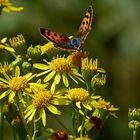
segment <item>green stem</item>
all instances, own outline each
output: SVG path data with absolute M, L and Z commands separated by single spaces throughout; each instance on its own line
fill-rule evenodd
M 14 140 L 20 140 L 19 137 L 19 136 L 16 129 L 12 126 L 13 134 Z
M 26 120 L 25 121 L 24 117 L 22 109 L 20 101 L 19 103 L 20 100 L 18 96 L 15 101 L 16 101 L 17 107 L 17 109 L 21 118 L 23 124 L 26 131 L 28 135 L 29 140 L 33 139 L 32 138 L 32 134 L 29 128 L 28 128 Z
M 62 121 L 60 121 L 54 114 L 53 116 L 58 123 L 63 127 L 70 133 L 72 133 L 70 129 L 67 127 L 65 127 L 67 126 L 63 124 Z
M 34 124 L 34 131 L 33 135 L 32 140 L 35 140 L 36 134 L 38 132 L 36 123 L 35 120 L 35 116 L 34 118 L 34 122 L 33 120 Z
M 81 138 L 84 134 L 84 126 L 87 113 L 87 109 L 84 110 L 84 115 L 82 119 L 81 129 L 80 134 Z
M 79 119 L 79 113 L 77 108 L 73 102 L 72 107 L 72 122 L 73 130 L 73 134 L 76 138 L 78 134 L 77 129 L 78 131 Z
M 136 136 L 137 132 L 136 130 L 133 130 L 133 140 L 136 140 Z
M 1 100 L 0 105 L 0 140 L 3 140 L 3 133 L 4 121 L 3 108 L 3 102 Z

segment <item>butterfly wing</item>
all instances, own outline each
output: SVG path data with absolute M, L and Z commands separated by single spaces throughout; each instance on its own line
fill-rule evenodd
M 87 35 L 90 31 L 91 30 L 91 26 L 93 17 L 93 9 L 91 5 L 87 10 L 83 19 L 80 26 L 78 31 L 77 36 L 83 36 L 83 35 L 87 36 Z
M 42 28 L 40 28 L 40 31 L 41 35 L 50 41 L 57 45 L 60 45 L 65 44 L 68 40 L 69 42 L 69 38 L 68 37 L 56 32 L 54 32 L 48 29 Z

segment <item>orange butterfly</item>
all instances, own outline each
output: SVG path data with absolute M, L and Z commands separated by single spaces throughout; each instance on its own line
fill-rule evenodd
M 91 5 L 87 10 L 80 26 L 78 32 L 76 36 L 71 39 L 70 39 L 66 36 L 56 32 L 54 32 L 48 29 L 42 28 L 40 28 L 40 31 L 41 35 L 50 41 L 53 42 L 54 46 L 59 49 L 63 51 L 75 51 L 79 49 L 82 45 L 83 43 L 84 45 L 84 42 L 87 36 L 91 29 L 92 20 L 93 16 L 93 9 Z

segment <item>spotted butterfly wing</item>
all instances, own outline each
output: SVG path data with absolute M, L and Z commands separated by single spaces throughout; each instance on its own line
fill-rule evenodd
M 56 32 L 53 32 L 48 29 L 42 28 L 40 28 L 40 31 L 41 35 L 42 35 L 50 41 L 51 41 L 56 44 L 60 44 L 60 45 L 65 43 L 65 42 L 69 41 L 69 38 L 68 37 Z
M 91 5 L 87 10 L 83 19 L 79 28 L 77 35 L 79 37 L 83 37 L 82 42 L 81 40 L 81 45 L 85 43 L 84 42 L 87 36 L 91 29 L 92 22 L 93 18 L 93 9 Z
M 90 6 L 88 10 L 87 10 L 85 15 L 83 19 L 77 34 L 77 36 L 71 39 L 70 39 L 66 36 L 56 32 L 52 32 L 51 30 L 43 28 L 40 28 L 40 31 L 41 35 L 48 39 L 48 40 L 53 42 L 55 47 L 61 50 L 66 51 L 75 51 L 79 49 L 80 47 L 84 42 L 86 38 L 86 37 L 90 31 L 91 30 L 92 18 L 93 14 L 93 10 L 91 6 Z
M 87 10 L 83 19 L 79 28 L 77 35 L 80 36 L 90 32 L 91 28 L 92 21 L 93 17 L 93 9 L 91 5 Z

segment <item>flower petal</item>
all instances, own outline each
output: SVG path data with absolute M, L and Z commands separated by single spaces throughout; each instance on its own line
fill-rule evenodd
M 65 99 L 53 99 L 51 102 L 52 104 L 57 105 L 67 105 L 71 102 Z
M 50 92 L 51 91 L 53 94 L 55 91 L 56 87 L 56 83 L 54 81 L 51 86 Z
M 31 119 L 32 121 L 35 114 L 36 110 L 35 108 L 32 112 L 32 113 L 27 120 L 27 123 L 31 121 Z
M 15 92 L 12 91 L 9 95 L 9 97 L 8 101 L 10 102 L 14 99 L 15 95 Z
M 19 77 L 20 75 L 20 70 L 19 66 L 16 66 L 15 71 L 15 77 Z
M 54 71 L 50 72 L 44 79 L 44 82 L 48 82 L 51 78 L 52 79 L 56 72 Z
M 49 108 L 47 109 L 54 114 L 61 115 L 61 112 L 54 106 L 50 104 L 49 104 L 45 107 Z
M 78 83 L 74 77 L 70 74 L 68 72 L 68 75 L 77 85 Z
M 12 90 L 8 90 L 4 92 L 0 95 L 0 99 L 1 99 L 7 96 L 11 91 Z
M 68 78 L 67 80 L 67 76 L 64 72 L 62 75 L 63 82 L 66 87 L 70 86 L 69 85 Z
M 50 70 L 46 70 L 38 74 L 37 73 L 37 77 L 44 75 L 50 72 L 52 70 L 48 69 Z
M 34 67 L 41 70 L 46 70 L 50 67 L 47 65 L 39 63 L 35 63 L 34 65 L 33 63 L 33 67 Z
M 44 109 L 42 109 L 41 114 L 43 126 L 46 126 L 46 113 Z
M 58 84 L 59 84 L 61 78 L 61 74 L 60 73 L 56 73 L 54 80 L 55 83 Z

